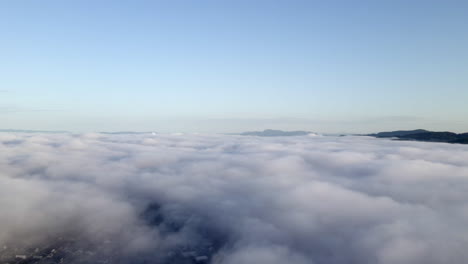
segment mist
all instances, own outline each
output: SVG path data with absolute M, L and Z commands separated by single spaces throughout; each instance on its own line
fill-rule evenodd
M 468 257 L 468 195 L 468 146 L 452 144 L 385 140 L 367 137 L 335 137 L 309 136 L 264 138 L 246 136 L 173 134 L 161 135 L 55 134 L 0 133 L 0 251 L 1 261 L 11 258 L 37 259 L 41 263 L 47 259 L 70 263 L 156 263 L 271 264 L 281 263 L 302 264 L 342 264 L 357 263 L 400 264 L 463 263 Z

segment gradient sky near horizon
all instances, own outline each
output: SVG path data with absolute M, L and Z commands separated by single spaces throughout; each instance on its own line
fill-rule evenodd
M 392 129 L 423 128 L 437 130 L 468 131 L 468 1 L 344 1 L 266 1 L 262 0 L 212 1 L 49 1 L 18 1 L 0 1 L 0 128 L 85 131 L 128 131 L 234 132 L 271 128 L 292 130 L 299 129 L 321 132 L 371 132 Z

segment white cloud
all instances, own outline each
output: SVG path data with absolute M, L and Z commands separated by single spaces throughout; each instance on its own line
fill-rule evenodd
M 98 252 L 118 252 L 121 262 L 134 263 L 147 258 L 157 263 L 177 263 L 177 257 L 190 258 L 201 254 L 210 255 L 212 263 L 333 263 L 395 263 L 463 263 L 468 257 L 468 234 L 465 230 L 468 220 L 468 147 L 463 145 L 393 141 L 362 137 L 308 137 L 266 138 L 233 136 L 173 135 L 117 135 L 21 134 L 1 133 L 0 141 L 0 244 L 47 244 L 61 236 L 76 237 L 82 243 L 92 243 Z

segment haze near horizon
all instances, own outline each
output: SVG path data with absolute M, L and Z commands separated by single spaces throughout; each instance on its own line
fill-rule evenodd
M 91 131 L 238 132 L 269 128 L 336 133 L 363 133 L 390 130 L 423 128 L 428 130 L 467 132 L 468 98 L 468 3 L 464 1 L 71 1 L 6 1 L 0 4 L 0 55 L 5 63 L 0 65 L 0 110 L 1 128 L 52 130 Z

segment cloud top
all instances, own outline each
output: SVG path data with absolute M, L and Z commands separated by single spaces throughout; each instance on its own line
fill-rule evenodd
M 366 137 L 307 137 L 267 138 L 218 135 L 176 135 L 42 134 L 0 133 L 0 246 L 4 244 L 3 256 L 22 253 L 28 257 L 56 248 L 50 259 L 58 256 L 69 263 L 105 261 L 116 263 L 198 263 L 232 264 L 311 263 L 321 264 L 368 263 L 390 264 L 421 263 L 463 263 L 468 257 L 468 234 L 465 230 L 468 223 L 468 146 L 431 143 L 390 141 Z M 39 248 L 39 253 L 31 252 L 32 248 Z

